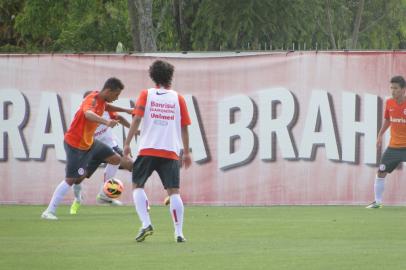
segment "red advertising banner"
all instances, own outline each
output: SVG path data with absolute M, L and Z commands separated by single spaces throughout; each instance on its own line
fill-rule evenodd
M 390 95 L 390 78 L 395 75 L 406 75 L 406 52 L 293 52 L 250 55 L 153 55 L 149 56 L 119 55 L 0 55 L 0 185 L 0 203 L 47 204 L 57 184 L 65 177 L 63 136 L 86 90 L 100 89 L 107 78 L 114 76 L 122 80 L 126 87 L 116 104 L 125 107 L 131 107 L 141 90 L 154 86 L 148 75 L 148 67 L 157 58 L 165 59 L 176 67 L 173 88 L 185 96 L 192 121 L 190 128 L 190 142 L 194 162 L 190 169 L 181 171 L 181 193 L 185 203 L 215 205 L 344 204 L 364 204 L 373 200 L 373 185 L 382 149 L 376 149 L 376 137 L 382 122 L 383 101 Z M 406 204 L 406 181 L 402 180 L 403 170 L 399 168 L 386 177 L 384 204 Z M 93 177 L 84 181 L 85 203 L 94 205 L 104 171 L 100 167 Z M 160 204 L 166 194 L 155 172 L 146 185 L 146 191 L 152 204 Z M 121 170 L 117 177 L 123 181 L 126 189 L 122 198 L 125 203 L 131 203 L 131 174 Z M 119 138 L 120 144 L 128 130 L 117 126 L 114 131 Z M 73 191 L 63 202 L 70 203 L 73 197 Z M 132 147 L 135 157 L 137 150 L 135 141 Z

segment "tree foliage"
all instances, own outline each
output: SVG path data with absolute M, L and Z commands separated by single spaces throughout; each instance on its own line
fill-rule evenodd
M 19 34 L 15 31 L 15 19 L 17 15 L 23 6 L 23 0 L 4 0 L 0 2 L 0 51 L 4 50 L 5 51 L 9 50 L 14 51 L 19 51 L 20 49 L 19 44 L 20 46 L 20 38 Z
M 406 0 L 236 0 L 51 0 L 1 0 L 0 5 L 0 51 L 53 52 L 114 52 L 118 43 L 123 44 L 125 51 L 156 51 L 225 50 L 314 49 L 406 49 Z
M 29 51 L 69 51 L 73 52 L 90 51 L 108 52 L 114 51 L 119 41 L 131 46 L 131 37 L 128 26 L 128 14 L 126 1 L 76 0 L 55 0 L 51 1 L 41 0 L 31 0 L 26 2 L 21 12 L 17 15 L 15 29 L 21 35 L 25 48 Z

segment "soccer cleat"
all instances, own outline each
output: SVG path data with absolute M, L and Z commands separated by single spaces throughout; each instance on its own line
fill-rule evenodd
M 166 206 L 170 204 L 170 197 L 168 196 L 166 196 L 163 203 L 164 203 L 165 207 Z
M 121 206 L 124 204 L 122 202 L 116 199 L 111 199 L 110 204 L 110 205 L 115 206 Z
M 141 228 L 138 234 L 135 239 L 137 242 L 141 242 L 144 241 L 146 237 L 153 234 L 153 229 L 152 225 L 149 225 L 149 226 L 145 228 Z
M 103 194 L 101 194 L 99 193 L 96 198 L 97 203 L 102 204 L 109 204 L 113 206 L 122 206 L 123 204 L 122 202 L 116 199 L 113 199 L 109 198 Z
M 186 242 L 186 238 L 185 238 L 182 236 L 177 236 L 176 239 L 177 244 L 178 243 L 182 243 Z
M 74 200 L 70 208 L 70 214 L 72 215 L 76 215 L 81 205 L 81 203 L 75 199 Z
M 46 211 L 45 211 L 41 214 L 41 218 L 43 219 L 52 220 L 58 220 L 58 219 L 53 213 Z
M 382 208 L 383 206 L 382 204 L 378 203 L 377 204 L 375 200 L 374 202 L 373 202 L 367 206 L 366 207 L 366 208 L 371 209 L 375 209 Z

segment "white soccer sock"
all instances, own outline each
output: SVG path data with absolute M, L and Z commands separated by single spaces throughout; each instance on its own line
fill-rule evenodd
M 56 211 L 56 209 L 64 197 L 71 187 L 71 186 L 68 185 L 64 179 L 56 188 L 47 209 L 48 212 L 55 213 Z
M 73 187 L 74 196 L 77 202 L 81 203 L 81 198 L 82 200 L 81 193 L 82 188 L 81 184 L 74 184 Z
M 105 182 L 110 179 L 114 177 L 116 174 L 119 168 L 119 165 L 117 165 L 107 164 L 104 171 L 104 182 Z
M 145 228 L 152 224 L 151 223 L 151 222 L 148 210 L 148 199 L 146 194 L 143 188 L 137 188 L 133 190 L 133 199 L 136 211 L 142 224 L 142 228 Z
M 384 190 L 384 179 L 386 178 L 381 178 L 377 177 L 375 181 L 374 187 L 375 197 L 375 202 L 379 204 L 383 203 L 382 202 Z
M 170 211 L 172 218 L 174 226 L 176 236 L 182 236 L 183 238 L 183 225 L 184 207 L 183 202 L 180 196 L 180 194 L 174 194 L 170 196 Z

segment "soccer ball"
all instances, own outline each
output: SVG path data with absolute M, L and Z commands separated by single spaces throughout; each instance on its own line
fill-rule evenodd
M 121 195 L 124 190 L 124 186 L 122 182 L 119 180 L 115 178 L 111 178 L 104 183 L 103 190 L 106 196 L 113 199 L 117 198 Z

